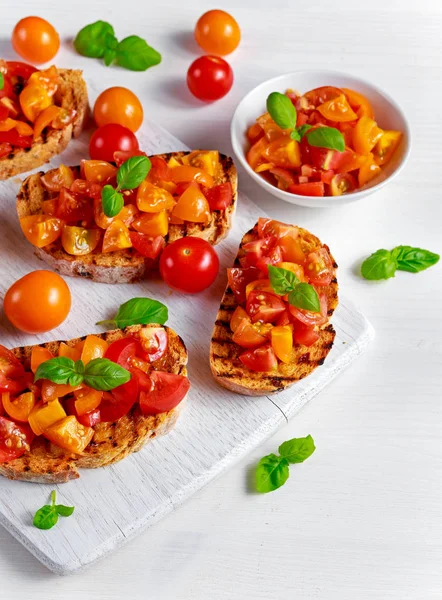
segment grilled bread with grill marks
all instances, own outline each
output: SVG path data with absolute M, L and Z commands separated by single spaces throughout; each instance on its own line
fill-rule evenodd
M 108 253 L 95 252 L 82 256 L 73 256 L 67 253 L 58 244 L 52 244 L 42 248 L 35 248 L 35 254 L 55 270 L 66 276 L 78 276 L 88 278 L 100 283 L 131 283 L 143 278 L 152 267 L 151 261 L 147 260 L 132 248 L 116 252 Z M 232 204 L 225 210 L 212 212 L 209 224 L 193 223 L 186 222 L 182 225 L 170 225 L 166 243 L 170 243 L 178 239 L 188 236 L 200 237 L 215 245 L 225 237 L 230 229 L 237 200 L 237 174 L 235 166 L 231 158 L 220 154 L 220 170 L 214 177 L 215 185 L 227 182 L 231 183 L 233 195 Z M 24 180 L 17 198 L 17 210 L 19 218 L 42 213 L 41 203 L 53 196 L 42 184 L 41 176 L 45 173 L 41 172 L 30 176 Z M 167 161 L 172 157 L 179 158 L 190 153 L 181 151 L 172 153 L 158 155 Z M 72 167 L 78 175 L 79 167 Z
M 47 162 L 54 156 L 62 152 L 67 146 L 70 140 L 79 136 L 87 120 L 89 113 L 88 97 L 86 84 L 82 76 L 82 70 L 59 69 L 60 80 L 58 89 L 54 97 L 55 103 L 65 109 L 75 109 L 77 113 L 73 122 L 60 130 L 51 129 L 48 133 L 43 132 L 34 142 L 31 148 L 14 148 L 10 154 L 0 158 L 0 181 L 33 169 Z
M 94 427 L 94 437 L 82 455 L 74 455 L 54 445 L 42 436 L 36 437 L 32 443 L 30 451 L 18 458 L 0 465 L 0 474 L 10 479 L 41 483 L 63 483 L 79 477 L 78 468 L 96 468 L 109 465 L 121 460 L 133 452 L 139 451 L 144 444 L 158 436 L 166 434 L 174 427 L 184 403 L 183 400 L 177 407 L 168 412 L 152 416 L 144 416 L 136 405 L 124 416 L 115 422 L 100 423 Z M 183 341 L 172 329 L 165 327 L 168 334 L 168 349 L 163 357 L 152 363 L 154 369 L 186 376 L 187 352 Z M 136 325 L 121 329 L 109 331 L 103 334 L 93 334 L 111 343 L 128 335 L 135 334 L 143 327 L 157 327 L 158 325 Z M 29 371 L 32 346 L 14 348 L 12 351 Z M 57 355 L 60 342 L 55 341 L 40 345 Z M 66 345 L 73 346 L 86 337 L 68 340 Z
M 270 373 L 260 373 L 249 370 L 239 361 L 238 356 L 246 350 L 240 347 L 232 341 L 233 334 L 230 328 L 230 319 L 237 306 L 236 297 L 228 285 L 221 302 L 211 340 L 210 355 L 210 362 L 212 373 L 218 383 L 224 387 L 234 392 L 252 396 L 266 395 L 280 391 L 309 375 L 312 371 L 322 364 L 332 347 L 336 333 L 332 325 L 327 323 L 320 327 L 320 338 L 316 343 L 309 347 L 298 344 L 294 344 L 293 361 L 288 364 L 279 362 L 277 371 Z M 302 248 L 305 253 L 324 247 L 329 251 L 328 247 L 322 244 L 318 238 L 302 228 L 298 228 Z M 338 305 L 338 283 L 335 275 L 330 284 L 322 288 L 327 297 L 329 319 Z M 241 242 L 234 266 L 240 267 L 239 259 L 246 253 L 241 249 L 243 245 L 258 238 L 256 224 L 254 228 L 245 234 Z M 332 256 L 333 267 L 337 270 L 337 265 Z

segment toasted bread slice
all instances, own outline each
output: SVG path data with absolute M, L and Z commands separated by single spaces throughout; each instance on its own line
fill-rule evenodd
M 31 450 L 19 458 L 0 465 L 0 474 L 11 479 L 42 483 L 63 483 L 79 477 L 78 468 L 96 468 L 112 464 L 121 460 L 133 452 L 139 451 L 144 444 L 158 436 L 166 434 L 174 427 L 184 403 L 183 401 L 173 410 L 153 416 L 144 416 L 136 405 L 129 413 L 115 422 L 100 423 L 94 427 L 94 437 L 82 455 L 73 455 L 55 446 L 41 436 L 35 438 L 31 446 Z M 168 333 L 168 350 L 162 358 L 151 364 L 156 369 L 186 376 L 187 352 L 183 341 L 172 329 L 165 327 Z M 98 336 L 110 343 L 131 334 L 135 334 L 143 327 L 154 327 L 158 325 L 134 325 L 124 329 L 112 330 Z M 30 370 L 30 359 L 33 346 L 13 348 L 13 352 L 26 368 Z M 57 355 L 60 341 L 55 341 L 40 345 Z M 69 346 L 73 346 L 84 338 L 77 338 L 66 342 Z
M 232 341 L 233 334 L 230 328 L 231 316 L 238 305 L 231 289 L 227 286 L 220 305 L 212 335 L 210 351 L 210 362 L 212 373 L 218 383 L 224 387 L 234 392 L 252 396 L 266 395 L 280 391 L 309 375 L 312 371 L 322 364 L 333 346 L 335 332 L 332 325 L 326 322 L 320 329 L 320 339 L 310 347 L 294 344 L 293 360 L 290 364 L 279 363 L 277 372 L 261 373 L 249 370 L 238 360 L 238 356 L 245 350 Z M 318 238 L 304 229 L 298 227 L 302 250 L 307 253 L 323 247 L 329 251 L 328 247 L 322 244 Z M 331 283 L 323 288 L 327 297 L 328 309 L 328 316 L 331 317 L 338 303 L 338 283 L 335 276 Z M 245 254 L 241 247 L 246 243 L 257 239 L 256 224 L 255 228 L 246 233 L 242 239 L 234 265 L 240 267 L 239 259 Z M 337 265 L 332 256 L 333 268 L 337 269 Z
M 96 252 L 83 256 L 73 256 L 67 253 L 58 244 L 52 244 L 41 249 L 35 248 L 35 254 L 55 270 L 66 276 L 77 276 L 89 278 L 94 281 L 104 283 L 127 283 L 134 282 L 144 277 L 151 267 L 151 261 L 147 261 L 138 252 L 131 248 L 126 250 L 109 253 Z M 182 225 L 170 225 L 168 234 L 165 239 L 169 243 L 186 236 L 193 236 L 203 238 L 214 246 L 225 237 L 230 229 L 237 200 L 237 175 L 236 168 L 231 158 L 220 154 L 220 170 L 214 177 L 215 185 L 227 182 L 231 182 L 233 195 L 232 204 L 225 210 L 212 212 L 211 221 L 207 224 L 195 223 L 186 223 Z M 41 213 L 41 203 L 51 196 L 41 181 L 41 176 L 45 173 L 41 172 L 30 176 L 24 180 L 17 198 L 17 210 L 19 218 Z M 172 157 L 178 158 L 190 153 L 182 151 L 158 155 L 167 161 Z
M 53 129 L 37 138 L 31 148 L 16 148 L 8 155 L 0 159 L 0 181 L 18 174 L 31 170 L 49 161 L 53 156 L 62 152 L 66 147 L 71 139 L 80 135 L 89 115 L 88 97 L 86 84 L 82 76 L 82 70 L 59 69 L 60 83 L 54 98 L 57 105 L 67 109 L 75 109 L 77 113 L 74 122 L 60 130 Z

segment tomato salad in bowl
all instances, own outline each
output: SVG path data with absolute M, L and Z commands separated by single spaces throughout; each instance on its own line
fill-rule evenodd
M 266 82 L 248 94 L 239 105 L 232 121 L 232 143 L 235 151 L 245 168 L 261 186 L 276 196 L 289 202 L 309 206 L 328 206 L 347 203 L 369 194 L 373 189 L 382 185 L 403 165 L 409 150 L 409 132 L 404 116 L 392 100 L 372 86 L 350 76 L 317 72 L 301 72 L 279 77 Z

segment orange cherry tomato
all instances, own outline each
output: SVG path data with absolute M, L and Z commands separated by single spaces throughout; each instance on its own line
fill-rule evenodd
M 85 338 L 83 349 L 81 355 L 81 359 L 85 365 L 92 360 L 104 357 L 106 351 L 109 345 L 106 341 L 94 335 L 89 335 Z
M 44 435 L 52 442 L 58 446 L 70 452 L 81 454 L 92 439 L 94 433 L 94 429 L 90 427 L 86 427 L 80 423 L 74 415 L 70 415 L 53 424 L 44 431 Z
M 353 110 L 347 100 L 344 93 L 336 98 L 330 100 L 317 107 L 317 109 L 324 117 L 330 121 L 339 122 L 348 122 L 356 120 L 358 116 Z
M 71 296 L 69 288 L 63 279 L 56 273 L 45 270 L 40 270 L 29 273 L 14 283 L 7 291 L 4 300 L 4 308 L 6 316 L 14 326 L 23 331 L 30 333 L 40 333 L 49 331 L 57 327 L 65 320 L 69 313 L 71 305 Z
M 101 183 L 105 180 L 115 176 L 118 168 L 108 162 L 100 160 L 84 160 L 83 165 L 84 175 L 86 180 L 95 183 Z
M 58 399 L 54 399 L 53 401 L 46 403 L 41 401 L 36 404 L 29 415 L 28 421 L 34 434 L 37 435 L 42 435 L 45 430 L 54 423 L 62 419 L 66 416 L 66 413 Z
M 135 132 L 140 128 L 144 117 L 142 105 L 137 97 L 133 92 L 126 88 L 117 86 L 106 89 L 99 95 L 95 103 L 93 112 L 95 121 L 98 127 L 111 123 L 116 123 L 125 127 Z
M 32 244 L 39 248 L 44 247 L 52 243 L 59 238 L 62 232 L 63 224 L 63 220 L 56 218 L 47 216 L 43 214 L 38 214 L 20 218 L 20 225 L 25 236 Z
M 277 167 L 292 169 L 293 168 L 299 168 L 301 165 L 301 159 L 300 146 L 298 142 L 287 137 L 283 136 L 273 141 L 267 146 L 262 154 L 263 158 Z
M 271 329 L 271 345 L 278 359 L 285 363 L 290 363 L 292 358 L 293 342 L 293 331 L 291 325 L 285 325 L 281 326 L 276 326 Z
M 39 64 L 47 62 L 53 59 L 59 50 L 60 44 L 59 35 L 53 26 L 46 20 L 35 16 L 32 16 L 21 19 L 15 26 L 12 34 L 12 44 L 15 51 L 23 58 L 29 62 Z
M 43 185 L 50 191 L 56 192 L 60 192 L 62 188 L 70 188 L 75 179 L 75 176 L 71 168 L 62 164 L 56 169 L 53 169 L 45 173 L 41 178 Z
M 54 357 L 54 356 L 48 349 L 41 346 L 35 345 L 37 346 L 33 346 L 31 354 L 31 370 L 34 374 L 36 372 L 39 365 L 44 362 Z
M 351 107 L 356 113 L 359 117 L 366 116 L 372 119 L 374 118 L 374 112 L 372 107 L 368 99 L 363 95 L 358 92 L 346 88 L 342 88 L 343 93 L 344 92 Z
M 170 174 L 171 178 L 174 183 L 181 183 L 190 182 L 194 181 L 203 185 L 206 187 L 213 187 L 214 183 L 213 177 L 208 173 L 196 167 L 192 166 L 185 165 L 175 167 L 170 170 Z
M 64 225 L 62 233 L 61 240 L 63 248 L 68 254 L 79 256 L 88 254 L 94 250 L 99 244 L 101 237 L 101 232 L 97 229 L 88 229 L 81 227 Z
M 377 176 L 381 171 L 381 167 L 375 163 L 374 158 L 372 153 L 367 158 L 364 164 L 360 167 L 358 175 L 358 180 L 359 186 L 362 186 L 369 182 Z
M 192 184 L 182 194 L 173 210 L 172 214 L 177 218 L 196 223 L 207 223 L 210 219 L 211 213 L 209 204 L 205 196 L 196 184 Z
M 136 202 L 139 210 L 145 212 L 154 213 L 170 209 L 175 205 L 175 201 L 172 195 L 166 190 L 154 185 L 145 179 L 140 185 L 137 191 Z
M 132 222 L 132 227 L 137 231 L 151 237 L 164 236 L 168 235 L 169 223 L 168 215 L 166 211 L 159 211 L 161 212 L 143 214 Z
M 383 130 L 379 128 L 374 120 L 366 116 L 362 116 L 358 121 L 353 131 L 353 146 L 356 153 L 366 155 L 371 151 L 377 142 L 383 135 Z
M 241 37 L 241 32 L 238 24 L 234 18 L 228 13 L 222 10 L 210 10 L 202 15 L 197 22 L 194 33 L 196 42 L 207 54 L 212 54 L 226 56 L 235 50 L 239 44 Z
M 20 106 L 24 115 L 30 122 L 35 122 L 40 113 L 53 104 L 53 97 L 49 95 L 48 91 L 36 84 L 30 84 L 25 86 L 19 97 Z
M 36 403 L 36 399 L 35 394 L 32 392 L 26 392 L 14 398 L 11 397 L 9 392 L 3 393 L 1 398 L 4 409 L 9 416 L 16 421 L 27 422 L 30 414 Z
M 131 247 L 132 245 L 128 228 L 121 220 L 115 219 L 107 229 L 104 235 L 103 244 L 103 251 L 104 253 L 116 251 Z
M 383 165 L 387 164 L 392 157 L 395 151 L 399 144 L 402 137 L 402 133 L 398 131 L 390 130 L 386 130 L 378 141 L 373 149 L 373 153 L 374 159 L 377 165 Z
M 82 389 L 74 392 L 75 400 L 75 407 L 77 414 L 81 416 L 86 413 L 96 409 L 100 405 L 103 395 L 103 391 L 96 390 L 91 388 L 86 387 Z

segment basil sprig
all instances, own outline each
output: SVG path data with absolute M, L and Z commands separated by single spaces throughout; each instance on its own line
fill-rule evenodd
M 300 281 L 293 272 L 282 268 L 269 265 L 268 272 L 271 285 L 274 291 L 279 295 L 284 295 L 288 294 L 288 302 L 294 307 L 312 312 L 319 313 L 321 309 L 319 297 L 314 287 L 307 283 Z
M 107 22 L 99 20 L 82 28 L 74 39 L 74 46 L 78 53 L 84 56 L 95 58 L 103 58 L 105 65 L 108 66 L 115 62 L 120 66 L 135 71 L 144 71 L 151 67 L 160 63 L 162 57 L 158 52 L 147 44 L 145 40 L 135 35 L 129 36 L 118 42 L 112 25 Z
M 108 217 L 113 217 L 119 214 L 124 205 L 124 199 L 119 190 L 128 190 L 137 188 L 147 176 L 151 168 L 151 163 L 149 158 L 145 156 L 134 156 L 125 161 L 119 168 L 116 175 L 117 183 L 116 189 L 110 185 L 105 185 L 102 190 L 101 194 L 103 210 L 104 214 Z
M 308 143 L 312 146 L 335 150 L 342 152 L 345 150 L 345 141 L 341 132 L 336 128 L 324 126 L 313 129 L 310 125 L 306 124 L 296 128 L 297 116 L 297 112 L 291 100 L 286 95 L 279 92 L 273 92 L 268 96 L 266 104 L 268 112 L 276 124 L 283 129 L 291 129 L 290 138 L 300 142 L 302 137 L 306 136 Z
M 45 505 L 36 511 L 33 521 L 33 525 L 38 528 L 44 530 L 51 529 L 58 521 L 58 516 L 68 517 L 73 514 L 75 507 L 55 504 L 56 500 L 56 492 L 54 489 L 51 494 L 51 505 Z
M 88 386 L 94 389 L 102 391 L 108 391 L 128 382 L 131 377 L 131 373 L 116 363 L 105 358 L 97 358 L 92 360 L 85 365 L 82 360 L 75 361 L 66 357 L 57 357 L 48 360 L 40 364 L 36 371 L 34 380 L 35 382 L 41 379 L 47 379 L 58 384 L 68 384 L 72 386 L 77 386 L 84 382 Z
M 312 437 L 309 435 L 303 438 L 294 438 L 281 444 L 278 449 L 279 455 L 273 453 L 266 456 L 261 459 L 258 464 L 255 472 L 256 486 L 257 491 L 263 493 L 274 491 L 283 485 L 289 477 L 289 465 L 303 462 L 312 455 L 315 450 L 314 442 Z
M 149 298 L 134 298 L 122 304 L 119 308 L 116 315 L 113 319 L 100 321 L 96 325 L 103 325 L 112 327 L 123 328 L 131 325 L 140 324 L 150 324 L 148 323 L 164 324 L 168 319 L 168 308 L 160 302 Z
M 361 273 L 364 278 L 370 280 L 380 280 L 394 277 L 397 270 L 407 271 L 413 273 L 417 273 L 426 269 L 436 264 L 441 259 L 439 255 L 424 249 L 408 246 L 397 246 L 390 251 L 385 249 L 378 250 L 364 260 L 361 266 Z

